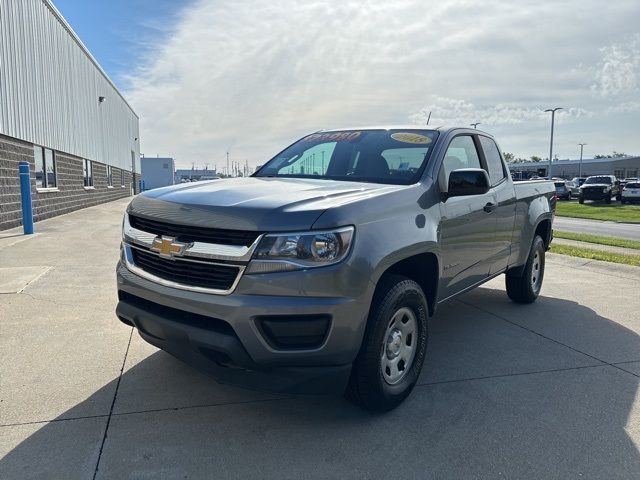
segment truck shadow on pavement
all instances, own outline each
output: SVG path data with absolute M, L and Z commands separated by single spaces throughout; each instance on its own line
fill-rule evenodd
M 637 438 L 640 419 L 637 400 L 640 342 L 638 334 L 572 301 L 543 297 L 531 307 L 511 304 L 501 290 L 480 288 L 443 307 L 432 320 L 430 348 L 423 373 L 411 396 L 397 410 L 381 416 L 367 414 L 338 397 L 284 397 L 219 385 L 161 351 L 131 343 L 150 350 L 120 376 L 49 423 L 13 425 L 5 438 L 29 436 L 0 459 L 0 478 L 92 478 L 99 463 L 97 478 L 215 478 L 228 477 L 291 478 L 364 477 L 423 478 L 428 475 L 440 478 L 485 477 L 552 478 L 584 477 L 633 478 L 640 469 L 639 451 L 627 431 Z M 117 388 L 112 414 L 88 415 L 86 405 L 110 404 Z

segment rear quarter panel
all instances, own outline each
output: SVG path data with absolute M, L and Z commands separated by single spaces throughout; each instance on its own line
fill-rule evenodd
M 515 224 L 514 225 L 513 246 L 508 266 L 518 266 L 525 263 L 538 225 L 546 219 L 552 220 L 554 215 L 553 198 L 555 194 L 555 187 L 552 181 L 526 181 L 522 182 L 513 182 L 516 196 Z

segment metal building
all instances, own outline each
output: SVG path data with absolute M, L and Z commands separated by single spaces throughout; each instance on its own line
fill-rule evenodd
M 579 160 L 559 160 L 552 162 L 551 173 L 552 177 L 559 177 L 570 179 L 578 176 L 605 175 L 614 175 L 620 179 L 631 177 L 637 177 L 640 173 L 640 156 L 628 156 L 630 157 L 613 158 L 583 159 L 581 163 Z M 514 178 L 519 179 L 525 179 L 534 176 L 547 176 L 548 162 L 544 161 L 541 162 L 532 162 L 510 163 L 509 168 Z
M 141 165 L 141 186 L 142 190 L 147 190 L 173 185 L 175 181 L 174 175 L 175 169 L 175 163 L 173 158 L 169 157 L 143 157 L 140 159 Z
M 35 220 L 39 220 L 76 209 L 130 195 L 140 171 L 139 154 L 139 124 L 137 115 L 69 25 L 49 0 L 0 0 L 0 195 L 0 229 L 19 225 L 21 221 L 17 169 L 18 162 L 28 160 L 31 164 Z

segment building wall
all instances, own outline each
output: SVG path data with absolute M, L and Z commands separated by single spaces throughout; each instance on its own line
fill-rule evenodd
M 83 159 L 73 155 L 56 151 L 56 164 L 58 187 L 53 191 L 40 191 L 36 188 L 35 177 L 31 175 L 31 190 L 35 222 L 41 220 L 82 208 L 129 196 L 132 188 L 132 175 L 130 171 L 125 170 L 125 188 L 121 187 L 121 170 L 112 167 L 113 187 L 108 187 L 106 165 L 97 162 L 93 162 L 94 188 L 84 188 Z M 33 143 L 23 141 L 0 135 L 0 230 L 22 225 L 22 220 L 18 165 L 19 161 L 28 161 L 32 172 L 34 167 Z
M 140 172 L 139 161 L 139 133 L 137 116 L 89 52 L 49 0 L 0 0 L 0 134 L 19 139 L 59 151 L 131 171 L 133 158 L 136 172 Z M 106 99 L 99 103 L 99 97 Z
M 175 183 L 174 172 L 174 159 L 169 157 L 143 157 L 141 160 L 141 177 L 143 184 L 144 190 L 148 190 L 161 187 L 172 185 Z
M 615 175 L 621 179 L 628 177 L 634 177 L 640 175 L 640 157 L 629 157 L 620 159 L 608 159 L 594 160 L 590 159 L 582 163 L 582 176 L 587 176 L 603 174 L 604 175 Z M 574 161 L 568 162 L 565 161 L 552 163 L 552 175 L 555 177 L 561 177 L 570 179 L 579 175 L 580 170 L 579 161 Z M 514 177 L 517 177 L 517 172 L 533 173 L 547 175 L 548 162 L 538 162 L 540 163 L 510 164 L 509 167 Z

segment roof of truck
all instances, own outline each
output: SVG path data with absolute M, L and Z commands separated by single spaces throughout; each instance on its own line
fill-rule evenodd
M 335 128 L 318 130 L 321 132 L 333 132 L 352 131 L 375 130 L 432 130 L 442 132 L 447 132 L 460 129 L 465 130 L 470 130 L 488 135 L 488 133 L 478 129 L 474 129 L 470 127 L 464 127 L 460 126 L 458 127 L 439 125 L 402 124 L 392 124 L 390 125 L 362 126 L 345 128 Z

